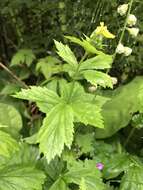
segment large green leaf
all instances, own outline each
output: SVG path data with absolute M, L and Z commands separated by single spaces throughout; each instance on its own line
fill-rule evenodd
M 70 148 L 72 143 L 73 137 L 73 121 L 79 122 L 83 122 L 85 125 L 89 124 L 98 127 L 103 127 L 102 117 L 100 113 L 100 107 L 96 106 L 92 101 L 94 96 L 84 92 L 84 90 L 82 86 L 76 82 L 72 83 L 63 82 L 59 84 L 59 91 L 60 97 L 53 91 L 46 89 L 48 88 L 36 87 L 31 87 L 31 89 L 23 90 L 15 95 L 15 97 L 35 101 L 42 111 L 46 113 L 47 115 L 39 132 L 38 135 L 34 136 L 35 141 L 40 143 L 40 151 L 43 152 L 49 162 L 57 155 L 61 155 L 65 145 Z M 84 114 L 83 112 L 84 109 Z M 29 141 L 30 143 L 30 138 Z
M 10 165 L 8 166 L 0 167 L 0 190 L 42 190 L 42 185 L 44 182 L 45 177 L 44 173 L 39 170 L 36 169 L 32 166 L 14 165 Z
M 55 40 L 54 42 L 55 42 L 56 47 L 58 51 L 57 52 L 60 57 L 63 57 L 61 58 L 72 66 L 76 66 L 77 65 L 77 61 L 75 55 L 74 54 L 68 46 L 63 44 L 62 43 Z
M 12 138 L 9 134 L 2 131 L 0 131 L 0 155 L 7 157 L 8 157 L 14 152 L 18 150 L 19 148 L 18 144 L 15 139 Z
M 0 104 L 0 124 L 8 126 L 8 127 L 2 129 L 5 131 L 9 133 L 13 136 L 15 137 L 19 135 L 18 134 L 22 127 L 22 121 L 21 116 L 17 110 L 16 111 L 15 107 L 12 106 L 7 104 L 1 103 Z
M 126 153 L 123 153 L 119 154 L 115 154 L 112 156 L 111 156 L 110 160 L 109 158 L 107 163 L 105 163 L 104 171 L 103 169 L 104 178 L 109 179 L 115 178 L 116 177 L 122 173 L 124 171 L 129 168 L 132 163 L 130 159 L 129 155 L 125 154 Z
M 105 103 L 102 108 L 102 116 L 103 114 L 105 128 L 103 129 L 96 129 L 96 134 L 95 132 L 96 138 L 104 138 L 109 137 L 116 133 L 116 132 L 122 128 L 127 126 L 127 125 L 130 121 L 132 117 L 133 113 L 135 113 L 140 110 L 140 106 L 141 104 L 138 97 L 140 90 L 140 88 L 143 82 L 143 77 L 137 77 L 129 83 L 125 85 L 123 85 L 116 89 L 111 91 L 105 91 L 101 94 L 109 98 L 111 99 Z
M 101 54 L 102 55 L 98 55 L 92 58 L 85 60 L 87 61 L 82 62 L 80 66 L 80 70 L 99 69 L 105 69 L 110 68 L 113 61 L 113 59 L 111 55 Z
M 69 105 L 63 104 L 59 104 L 56 106 L 49 112 L 44 120 L 43 125 L 39 132 L 38 139 L 39 144 L 40 142 L 40 151 L 44 153 L 49 163 L 56 155 L 61 155 L 63 148 L 64 150 L 64 145 L 68 146 L 70 148 L 73 138 L 73 130 L 74 132 L 73 126 L 73 122 L 74 118 L 73 117 L 73 113 L 72 109 Z
M 142 190 L 143 188 L 143 166 L 133 166 L 129 168 L 125 173 L 121 181 L 121 184 L 119 190 Z

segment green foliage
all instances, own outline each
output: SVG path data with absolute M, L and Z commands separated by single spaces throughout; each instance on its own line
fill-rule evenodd
M 38 190 L 42 189 L 42 185 L 44 181 L 45 176 L 42 171 L 41 173 L 40 171 L 33 168 L 33 167 L 21 165 L 14 165 L 10 166 L 0 166 L 0 189 L 3 190 L 14 190 L 12 189 L 19 190 L 25 190 L 29 189 L 34 190 Z
M 53 186 L 49 189 L 52 190 L 62 190 L 60 189 L 64 190 L 68 190 L 68 188 L 65 182 L 63 181 L 65 180 L 59 179 L 52 185 Z
M 40 151 L 43 152 L 46 157 L 48 161 L 48 162 L 56 156 L 54 155 L 58 155 L 60 156 L 65 145 L 70 148 L 72 143 L 73 137 L 73 116 L 73 112 L 70 106 L 60 103 L 56 106 L 49 112 L 44 120 L 42 127 L 39 132 L 38 137 L 38 139 L 37 139 L 40 144 Z M 54 116 L 54 121 L 53 119 Z
M 91 190 L 93 189 L 97 190 L 99 189 L 104 190 L 104 184 L 101 179 L 101 174 L 96 167 L 96 165 L 94 161 L 86 160 L 84 163 L 80 162 L 75 163 L 69 170 L 70 171 L 66 174 L 65 174 L 64 178 L 68 183 L 72 183 L 72 182 L 76 184 L 80 185 L 82 179 L 84 178 L 84 182 L 87 188 L 87 189 Z
M 120 3 L 118 0 L 98 0 L 95 2 L 88 0 L 83 1 L 57 0 L 42 0 L 34 1 L 9 0 L 0 2 L 1 9 L 0 16 L 0 28 L 1 32 L 0 39 L 0 68 L 0 99 L 0 190 L 96 190 L 124 190 L 143 189 L 142 181 L 143 160 L 142 155 L 142 139 L 143 133 L 142 129 L 143 93 L 142 83 L 143 79 L 141 76 L 133 79 L 135 75 L 142 75 L 142 12 L 141 8 L 142 2 L 138 0 L 134 0 L 130 13 L 135 15 L 139 18 L 136 27 L 140 27 L 140 33 L 137 38 L 132 38 L 126 30 L 124 31 L 126 17 L 121 17 L 116 10 Z M 119 42 L 133 49 L 132 55 L 127 57 L 114 53 Z M 97 28 L 102 20 L 105 26 L 102 30 L 106 30 L 112 31 L 116 36 L 115 40 L 108 40 L 102 35 L 103 31 L 98 35 L 96 32 L 101 26 Z M 56 47 L 57 56 L 53 51 Z M 131 1 L 125 3 L 131 5 Z M 66 36 L 63 40 L 63 34 Z
M 56 46 L 58 55 L 61 57 L 62 57 L 62 59 L 68 63 L 72 66 L 73 66 L 73 67 L 77 65 L 77 61 L 75 56 L 71 50 L 67 45 L 63 45 L 62 43 L 55 40 L 56 41 L 54 41 Z
M 25 64 L 29 67 L 35 59 L 36 58 L 33 52 L 31 51 L 33 50 L 26 49 L 22 49 L 18 51 L 13 57 L 11 61 L 11 66 L 17 66 L 15 65 Z
M 12 106 L 7 104 L 1 103 L 0 104 L 0 124 L 8 126 L 5 128 L 3 128 L 3 130 L 11 134 L 12 136 L 17 137 L 20 130 L 21 130 L 22 126 L 22 120 L 21 116 L 17 110 Z
M 76 117 L 78 121 L 82 122 L 86 125 L 89 124 L 98 127 L 102 128 L 103 124 L 102 117 L 100 113 L 100 107 L 97 106 L 91 103 L 89 99 L 88 100 L 89 94 L 85 93 L 81 86 L 76 83 L 72 92 L 72 94 L 70 93 L 73 85 L 68 83 L 62 85 L 61 92 L 61 98 L 53 91 L 46 89 L 48 88 L 36 87 L 31 87 L 31 89 L 25 90 L 24 89 L 20 92 L 14 97 L 35 101 L 39 107 L 42 111 L 46 112 L 46 117 L 40 130 L 38 134 L 37 140 L 40 144 L 40 151 L 43 152 L 49 162 L 56 156 L 54 155 L 61 155 L 63 149 L 65 145 L 70 148 L 73 140 L 73 126 L 74 118 Z M 53 119 L 54 116 L 54 121 Z
M 119 189 L 122 190 L 131 190 L 135 189 L 140 190 L 143 188 L 142 178 L 143 176 L 143 166 L 141 165 L 137 166 L 133 166 L 128 169 L 125 173 L 125 174 L 122 179 L 121 184 Z
M 110 100 L 106 102 L 103 106 L 103 110 L 102 113 L 104 120 L 105 129 L 101 130 L 96 130 L 96 137 L 99 138 L 104 138 L 109 137 L 116 133 L 116 132 L 122 128 L 126 127 L 132 118 L 132 115 L 138 111 L 140 110 L 140 101 L 138 97 L 142 83 L 143 78 L 141 77 L 136 77 L 136 78 L 126 85 L 124 85 L 118 88 L 113 91 L 110 91 L 104 94 L 104 93 L 102 94 L 110 98 Z
M 36 66 L 36 70 L 38 73 L 42 73 L 46 79 L 48 79 L 54 74 L 58 73 L 62 71 L 62 67 L 60 63 L 60 59 L 59 61 L 57 58 L 50 56 L 48 56 L 44 58 L 41 58 L 38 62 Z
M 1 147 L 0 151 L 0 155 L 7 157 L 8 157 L 13 153 L 11 152 L 15 152 L 19 148 L 17 142 L 8 134 L 2 131 L 0 131 L 0 147 Z

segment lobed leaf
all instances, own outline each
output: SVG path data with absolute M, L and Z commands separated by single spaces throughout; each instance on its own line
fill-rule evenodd
M 37 139 L 40 144 L 40 151 L 44 153 L 49 163 L 56 155 L 59 155 L 60 156 L 64 148 L 64 145 L 68 146 L 70 149 L 71 144 L 72 144 L 74 128 L 73 130 L 73 120 L 74 120 L 73 116 L 73 112 L 70 106 L 65 104 L 59 104 L 56 106 L 49 112 L 44 120 L 42 127 L 39 132 L 38 139 Z
M 70 65 L 75 66 L 78 64 L 77 61 L 77 60 L 74 54 L 68 46 L 63 44 L 62 43 L 55 40 L 54 40 L 56 47 L 58 51 L 57 52 L 60 57 L 65 61 L 70 64 Z
M 18 144 L 15 139 L 12 138 L 9 134 L 2 131 L 0 131 L 0 155 L 7 157 L 10 157 L 12 153 L 18 150 L 19 148 Z
M 22 89 L 21 92 L 16 93 L 16 95 L 14 95 L 14 97 L 27 100 L 32 100 L 30 101 L 36 102 L 41 111 L 46 113 L 47 112 L 49 111 L 49 108 L 53 107 L 55 105 L 59 102 L 60 98 L 54 91 L 50 90 L 45 87 L 30 86 L 32 87 L 29 89 Z
M 13 165 L 9 166 L 5 166 L 0 168 L 0 190 L 42 190 L 42 186 L 44 182 L 45 176 L 43 172 L 34 168 L 33 166 L 16 165 Z
M 4 128 L 3 129 L 3 130 L 11 134 L 12 136 L 16 137 L 20 134 L 18 134 L 22 127 L 22 119 L 20 113 L 16 110 L 14 106 L 8 105 L 9 104 L 0 103 L 0 124 L 3 125 L 8 126 Z

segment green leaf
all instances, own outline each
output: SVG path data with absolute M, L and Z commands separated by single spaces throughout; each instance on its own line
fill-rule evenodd
M 49 110 L 51 108 L 57 104 L 60 100 L 60 98 L 54 91 L 50 90 L 45 87 L 30 86 L 32 87 L 29 89 L 22 89 L 21 92 L 16 93 L 16 95 L 14 95 L 14 97 L 27 100 L 30 100 L 37 103 L 38 106 L 42 112 L 47 113 Z
M 25 165 L 36 166 L 37 162 L 39 161 L 40 155 L 38 147 L 36 147 L 29 145 L 25 143 L 19 143 L 19 150 L 14 152 L 11 156 L 11 157 L 6 160 L 5 165 L 9 166 L 14 165 Z
M 1 94 L 8 95 L 15 93 L 20 90 L 20 87 L 18 85 L 14 84 L 8 84 L 1 90 Z
M 11 61 L 11 66 L 13 66 L 23 64 L 25 63 L 27 66 L 30 66 L 32 63 L 36 58 L 32 50 L 30 49 L 22 49 L 18 51 L 13 57 Z
M 96 168 L 96 163 L 93 161 L 87 160 L 84 162 L 76 162 L 63 177 L 67 182 L 68 183 L 74 183 L 78 185 L 80 185 L 82 178 L 84 178 L 85 184 L 87 188 L 87 190 L 104 190 L 104 183 L 102 182 L 101 175 L 100 171 Z
M 85 153 L 85 154 L 90 152 L 94 150 L 93 144 L 94 134 L 92 133 L 88 133 L 86 134 L 77 134 L 75 140 L 76 143 L 81 150 L 81 154 Z
M 6 157 L 10 157 L 11 154 L 19 149 L 18 143 L 17 143 L 15 139 L 12 138 L 9 134 L 2 131 L 0 131 L 0 157 L 1 155 Z
M 142 190 L 143 188 L 143 166 L 133 166 L 131 167 L 127 170 L 122 178 L 119 190 Z
M 31 166 L 15 165 L 12 165 L 10 166 L 1 167 L 0 170 L 0 190 L 42 190 L 42 185 L 44 182 L 45 177 L 44 173 L 39 170 L 38 170 Z
M 84 123 L 85 125 L 89 124 L 95 126 L 95 127 L 104 128 L 103 124 L 102 115 L 100 114 L 101 110 L 100 107 L 96 106 L 92 101 L 91 103 L 93 96 L 86 93 L 85 93 L 83 88 L 77 83 L 75 83 L 74 88 L 73 87 L 72 83 L 68 83 L 62 88 L 61 89 L 61 95 L 64 100 L 69 101 L 71 107 L 72 107 L 74 114 L 78 121 Z M 71 94 L 71 89 L 72 87 L 73 89 Z
M 5 131 L 11 134 L 12 136 L 17 137 L 20 130 L 21 130 L 22 126 L 22 120 L 21 116 L 17 110 L 12 106 L 7 104 L 1 103 L 0 104 L 0 124 L 8 126 L 8 127 L 2 129 Z
M 36 71 L 41 72 L 44 76 L 47 80 L 48 79 L 54 74 L 58 73 L 62 71 L 62 65 L 60 64 L 60 60 L 59 60 L 56 58 L 51 56 L 47 56 L 47 57 L 40 59 L 36 66 Z
M 70 41 L 79 45 L 83 47 L 85 50 L 86 51 L 90 53 L 97 54 L 102 54 L 103 52 L 97 50 L 87 39 L 85 41 L 84 39 L 80 40 L 81 39 L 71 36 L 65 36 L 66 38 L 70 40 Z
M 121 154 L 114 154 L 108 161 L 108 163 L 106 163 L 103 171 L 104 177 L 106 179 L 111 179 L 116 177 L 122 173 L 124 171 L 129 168 L 132 163 L 131 162 L 129 155 L 123 153 Z
M 55 42 L 56 47 L 58 51 L 57 52 L 58 54 L 61 58 L 72 66 L 76 66 L 78 64 L 76 58 L 74 54 L 68 46 L 63 44 L 62 43 L 55 40 L 54 42 Z
M 60 156 L 65 145 L 70 148 L 72 143 L 73 137 L 73 124 L 75 117 L 81 122 L 99 127 L 103 127 L 102 117 L 100 113 L 100 108 L 94 105 L 92 101 L 94 96 L 84 92 L 83 87 L 77 83 L 68 83 L 64 81 L 59 84 L 59 90 L 60 98 L 55 92 L 48 89 L 44 87 L 31 87 L 31 89 L 23 90 L 15 95 L 15 97 L 30 100 L 35 101 L 42 111 L 46 113 L 47 115 L 39 132 L 36 138 L 36 142 L 40 142 L 40 151 L 43 152 L 49 163 L 56 155 Z M 84 109 L 84 114 L 83 112 Z
M 100 128 L 104 128 L 102 115 L 101 114 L 101 109 L 95 105 L 93 104 L 80 101 L 78 101 L 74 103 L 73 102 L 72 106 L 74 113 L 78 120 L 79 121 L 85 124 L 86 125 L 90 124 L 90 125 Z
M 105 128 L 103 129 L 96 129 L 96 133 L 95 134 L 96 138 L 106 138 L 111 136 L 121 129 L 122 128 L 126 127 L 131 120 L 132 118 L 133 113 L 135 113 L 139 111 L 141 103 L 140 102 L 138 97 L 143 80 L 143 77 L 136 77 L 136 78 L 132 80 L 132 81 L 125 85 L 122 85 L 114 90 L 110 91 L 110 90 L 105 92 L 105 91 L 101 94 L 111 99 L 105 103 L 102 108 L 102 116 L 103 114 Z M 134 94 L 133 92 L 134 90 Z
M 106 87 L 114 88 L 113 87 L 112 80 L 110 76 L 102 72 L 91 70 L 92 71 L 85 70 L 87 71 L 82 71 L 83 74 L 86 80 L 90 82 L 91 84 L 96 85 L 98 84 L 99 85 L 105 88 Z
M 69 190 L 69 189 L 64 181 L 64 179 L 63 181 L 60 177 L 52 186 L 49 190 Z
M 111 65 L 113 61 L 113 59 L 111 55 L 101 54 L 102 55 L 98 55 L 92 58 L 88 59 L 85 61 L 81 63 L 80 68 L 81 72 L 83 70 L 100 69 L 104 69 L 111 68 Z
M 59 155 L 60 156 L 64 148 L 64 144 L 65 145 L 70 148 L 73 138 L 73 112 L 70 106 L 65 104 L 59 104 L 56 106 L 49 112 L 44 120 L 42 127 L 39 132 L 38 139 L 37 139 L 40 144 L 40 151 L 43 152 L 49 162 L 57 155 Z

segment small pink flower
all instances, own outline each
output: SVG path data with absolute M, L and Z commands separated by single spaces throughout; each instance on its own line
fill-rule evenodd
M 105 166 L 101 163 L 97 163 L 96 166 L 99 170 L 102 170 L 104 167 Z

